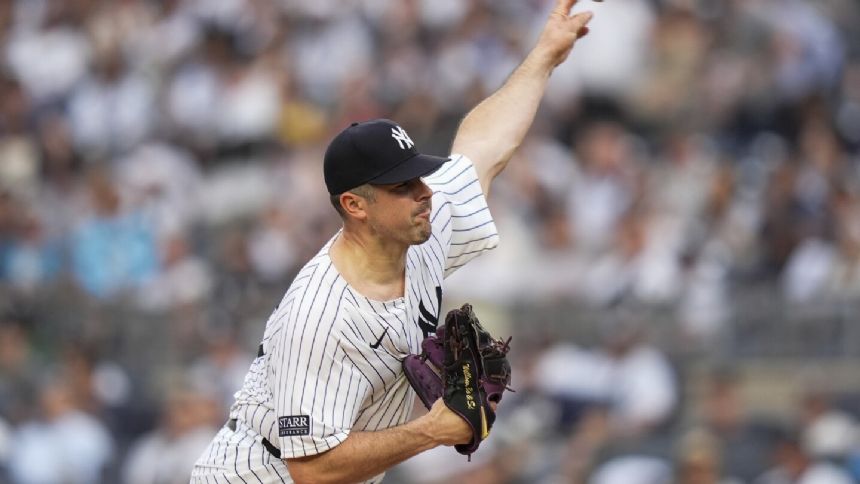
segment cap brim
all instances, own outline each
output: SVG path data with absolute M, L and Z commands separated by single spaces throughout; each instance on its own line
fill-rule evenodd
M 380 175 L 368 181 L 371 184 L 394 184 L 429 175 L 436 171 L 446 162 L 451 158 L 421 154 L 419 153 Z

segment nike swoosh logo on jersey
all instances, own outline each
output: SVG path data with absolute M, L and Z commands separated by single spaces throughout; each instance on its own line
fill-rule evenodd
M 370 344 L 370 346 L 373 350 L 378 349 L 383 339 L 387 332 L 388 328 L 386 327 L 384 331 L 380 336 L 378 340 L 374 344 Z

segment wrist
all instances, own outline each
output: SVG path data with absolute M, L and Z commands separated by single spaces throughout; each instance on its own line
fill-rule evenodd
M 536 47 L 530 52 L 521 64 L 522 68 L 533 74 L 543 76 L 548 78 L 556 66 L 552 53 L 538 47 Z
M 434 426 L 430 419 L 431 414 L 426 414 L 418 418 L 409 422 L 403 426 L 404 431 L 409 433 L 419 447 L 421 452 L 434 448 L 441 445 L 433 431 Z

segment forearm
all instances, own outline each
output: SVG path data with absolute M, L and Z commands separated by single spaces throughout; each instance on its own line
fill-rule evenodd
M 352 483 L 366 480 L 415 455 L 438 445 L 431 436 L 427 427 L 422 420 L 414 420 L 403 425 L 375 432 L 351 432 L 346 440 L 330 451 L 307 458 L 289 459 L 287 463 L 291 476 L 298 483 Z
M 452 146 L 452 152 L 464 154 L 472 160 L 485 195 L 489 193 L 490 182 L 504 167 L 524 138 L 533 121 L 546 88 L 549 77 L 553 69 L 567 58 L 577 39 L 588 33 L 586 25 L 592 17 L 590 11 L 570 16 L 569 12 L 577 0 L 558 0 L 535 46 L 499 90 L 477 105 L 464 119 L 459 128 Z

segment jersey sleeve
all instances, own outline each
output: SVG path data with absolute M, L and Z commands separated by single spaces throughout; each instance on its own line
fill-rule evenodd
M 368 388 L 361 375 L 343 348 L 342 324 L 336 315 L 322 309 L 321 313 L 304 311 L 291 318 L 282 331 L 277 352 L 273 352 L 270 364 L 270 381 L 276 415 L 278 444 L 283 459 L 314 455 L 330 450 L 341 443 L 347 438 L 362 403 L 367 396 Z
M 433 192 L 433 206 L 431 215 L 432 235 L 429 244 L 434 246 L 431 250 L 438 248 L 440 261 L 446 277 L 485 251 L 496 247 L 499 241 L 498 232 L 480 185 L 476 171 L 471 161 L 465 155 L 451 154 L 451 160 L 436 172 L 424 179 Z

